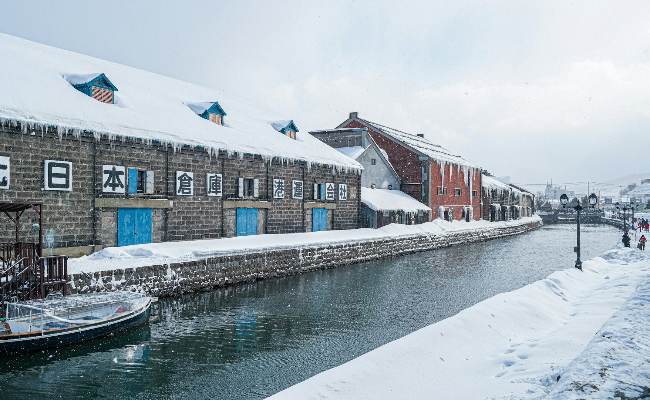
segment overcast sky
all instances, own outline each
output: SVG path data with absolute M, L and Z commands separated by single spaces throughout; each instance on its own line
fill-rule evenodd
M 236 96 L 250 99 L 295 121 L 305 130 L 334 128 L 354 110 L 362 117 L 413 133 L 421 133 L 500 176 L 510 175 L 518 183 L 588 181 L 601 181 L 650 170 L 650 1 L 638 1 L 404 1 L 187 1 L 168 2 L 148 0 L 74 1 L 1 0 L 0 5 L 0 31 L 25 38 L 217 88 Z

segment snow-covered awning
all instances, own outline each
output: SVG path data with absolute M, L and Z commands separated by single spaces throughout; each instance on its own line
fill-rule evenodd
M 403 211 L 408 212 L 427 211 L 431 211 L 431 208 L 420 202 L 402 191 L 385 189 L 374 189 L 363 187 L 361 189 L 361 199 L 362 203 L 371 209 L 377 211 Z

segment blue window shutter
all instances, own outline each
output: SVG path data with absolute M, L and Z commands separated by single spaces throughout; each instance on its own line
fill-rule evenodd
M 128 192 L 129 194 L 133 193 L 137 193 L 138 175 L 138 170 L 135 168 L 128 168 Z
M 325 200 L 326 198 L 326 185 L 324 184 L 319 184 L 320 192 L 320 198 L 321 200 Z

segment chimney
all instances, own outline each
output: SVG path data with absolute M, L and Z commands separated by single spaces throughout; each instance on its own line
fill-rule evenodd
M 354 119 L 358 118 L 358 112 L 350 112 L 349 117 L 349 119 Z
M 424 138 L 424 134 L 420 133 L 418 133 L 417 136 L 423 138 Z

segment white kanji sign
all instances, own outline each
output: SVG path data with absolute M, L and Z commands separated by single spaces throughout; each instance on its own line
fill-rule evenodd
M 193 191 L 194 181 L 192 172 L 176 171 L 176 194 L 183 196 L 193 196 Z
M 208 173 L 206 183 L 207 181 L 207 196 L 222 196 L 222 174 L 216 174 Z
M 44 189 L 54 191 L 72 191 L 72 162 L 53 160 L 45 160 L 44 169 Z
M 285 190 L 284 179 L 273 178 L 273 198 L 278 199 L 284 198 L 285 194 Z
M 334 183 L 329 182 L 327 183 L 326 184 L 326 191 L 325 189 L 326 200 L 335 200 L 335 196 L 336 192 L 335 185 Z
M 347 200 L 347 184 L 339 184 L 338 187 L 338 194 L 339 200 Z
M 103 173 L 102 186 L 102 193 L 114 193 L 121 194 L 125 193 L 126 189 L 126 169 L 124 166 L 110 165 L 103 165 L 102 168 Z
M 9 189 L 10 183 L 10 157 L 4 156 L 0 156 L 0 189 Z
M 293 199 L 302 199 L 303 197 L 304 188 L 303 185 L 303 181 L 299 180 L 293 180 L 292 183 L 292 195 Z

